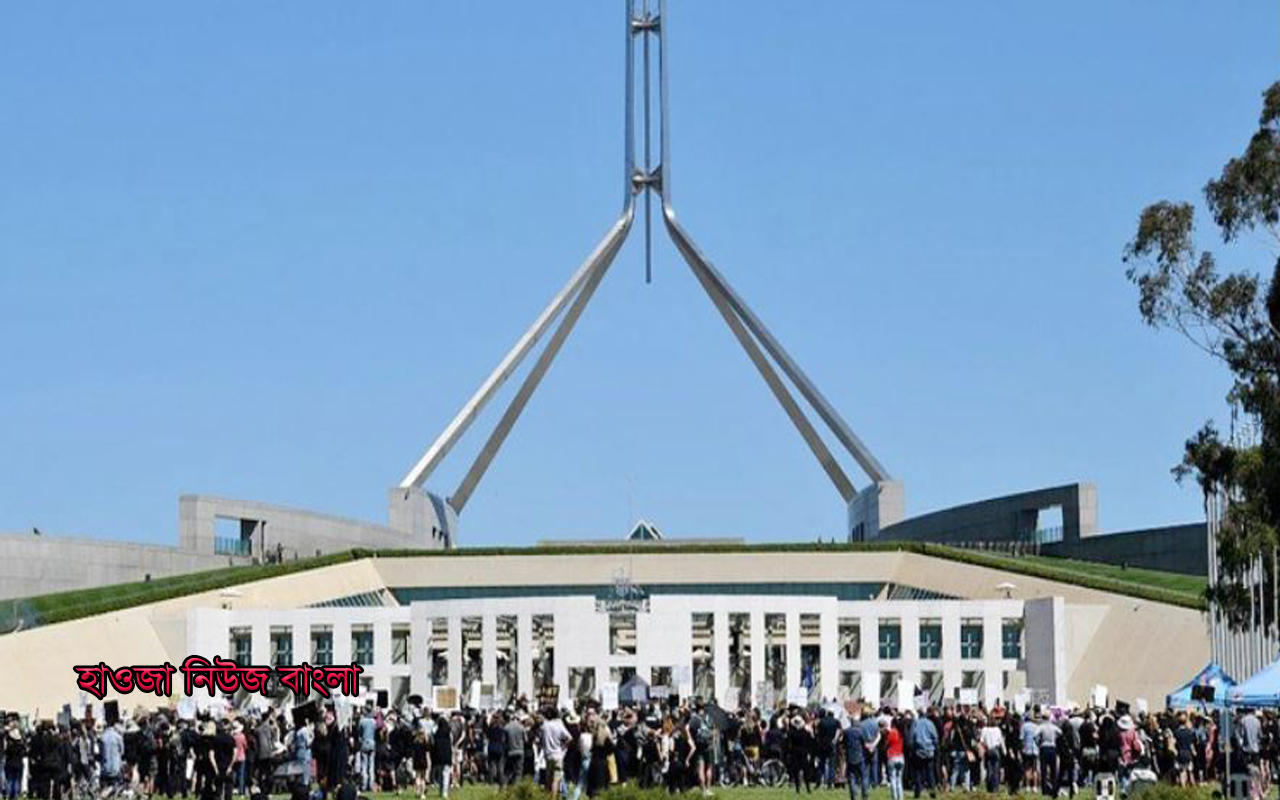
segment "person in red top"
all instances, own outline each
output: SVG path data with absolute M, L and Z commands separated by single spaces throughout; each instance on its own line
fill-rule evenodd
M 886 752 L 889 784 L 891 800 L 902 800 L 903 792 L 904 748 L 902 733 L 886 718 L 881 721 L 882 734 L 886 743 Z

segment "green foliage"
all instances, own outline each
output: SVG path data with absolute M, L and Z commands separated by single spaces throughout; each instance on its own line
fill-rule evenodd
M 1207 787 L 1183 787 L 1161 782 L 1134 796 L 1145 800 L 1204 800 L 1207 793 Z
M 551 794 L 543 787 L 533 783 L 529 778 L 499 790 L 496 794 L 496 800 L 552 800 Z
M 1262 606 L 1268 625 L 1280 622 L 1271 618 L 1275 604 L 1272 590 L 1280 513 L 1280 260 L 1270 266 L 1265 290 L 1258 272 L 1242 271 L 1221 275 L 1213 252 L 1199 250 L 1195 242 L 1195 212 L 1191 203 L 1160 201 L 1143 210 L 1135 237 L 1125 249 L 1126 274 L 1139 289 L 1139 312 L 1148 325 L 1178 331 L 1198 347 L 1226 364 L 1234 379 L 1227 400 L 1256 430 L 1256 435 L 1224 437 L 1208 422 L 1185 443 L 1183 461 L 1172 469 L 1178 481 L 1193 476 L 1207 495 L 1231 498 L 1217 538 L 1220 584 L 1205 596 L 1236 628 L 1249 621 L 1252 607 L 1248 583 L 1261 573 Z M 1279 81 L 1265 90 L 1258 128 L 1241 155 L 1230 160 L 1204 188 L 1204 200 L 1225 245 L 1233 245 L 1244 233 L 1265 232 L 1273 243 L 1280 243 L 1280 85 Z
M 701 796 L 695 791 L 691 790 L 681 795 L 671 795 L 665 789 L 658 787 L 643 789 L 631 784 L 623 784 L 614 786 L 596 795 L 596 800 L 672 800 L 672 798 L 692 798 Z

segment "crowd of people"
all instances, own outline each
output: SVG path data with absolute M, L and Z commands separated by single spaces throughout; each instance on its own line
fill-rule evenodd
M 391 791 L 446 798 L 459 782 L 486 782 L 503 787 L 528 778 L 567 800 L 580 800 L 621 782 L 710 794 L 714 785 L 789 782 L 795 792 L 846 785 L 852 800 L 865 800 L 873 786 L 887 786 L 892 797 L 978 789 L 1072 797 L 1098 775 L 1112 775 L 1123 792 L 1137 782 L 1163 780 L 1190 786 L 1220 779 L 1227 749 L 1216 714 L 1181 711 L 1142 714 L 1100 709 L 1012 709 L 949 706 L 916 712 L 833 703 L 825 708 L 747 709 L 731 712 L 696 701 L 603 709 L 591 702 L 560 710 L 518 701 L 501 710 L 434 712 L 408 704 L 397 710 L 312 704 L 285 714 L 272 709 L 185 718 L 172 709 L 138 713 L 108 725 L 85 720 L 41 721 L 27 726 L 14 714 L 5 721 L 0 760 L 4 796 L 68 800 L 122 793 L 217 800 L 290 792 L 295 797 L 352 800 L 361 792 Z M 1232 767 L 1269 779 L 1277 760 L 1280 724 L 1273 713 L 1246 712 L 1232 725 Z

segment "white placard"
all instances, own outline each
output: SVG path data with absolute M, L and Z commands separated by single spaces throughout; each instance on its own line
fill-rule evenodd
M 1017 694 L 1013 697 L 1013 704 L 1015 712 L 1020 715 L 1024 714 L 1026 712 L 1030 698 L 1028 693 L 1024 691 Z
M 197 715 L 197 703 L 195 698 L 191 697 L 186 697 L 179 701 L 177 705 L 177 712 L 180 719 L 190 721 L 195 719 Z
M 793 687 L 788 689 L 787 694 L 787 702 L 789 706 L 795 706 L 804 707 L 808 705 L 809 690 L 803 687 Z
M 691 682 L 681 683 L 678 686 L 678 694 L 681 699 L 690 698 L 693 694 L 693 687 Z
M 616 709 L 619 705 L 619 684 L 610 682 L 602 682 L 600 686 L 602 709 L 607 711 Z
M 1135 698 L 1134 707 L 1139 714 L 1148 714 L 1148 702 L 1146 698 Z
M 1091 703 L 1094 707 L 1101 708 L 1106 708 L 1107 704 L 1108 692 L 1107 686 L 1098 684 L 1094 686 L 1090 695 L 1091 699 Z
M 904 679 L 899 681 L 897 687 L 897 696 L 895 699 L 898 709 L 902 711 L 914 710 L 914 686 L 912 682 Z
M 467 705 L 472 709 L 479 709 L 481 697 L 481 684 L 477 681 L 471 684 L 469 692 Z
M 676 685 L 682 687 L 686 685 L 692 685 L 692 670 L 691 665 L 677 665 L 673 671 L 673 679 Z M 683 697 L 686 694 L 682 691 L 681 693 Z
M 962 705 L 967 706 L 974 706 L 978 705 L 979 699 L 977 688 L 959 688 L 958 702 Z
M 984 701 L 989 707 L 993 707 L 996 701 L 1004 699 L 1000 683 L 988 682 L 985 685 Z

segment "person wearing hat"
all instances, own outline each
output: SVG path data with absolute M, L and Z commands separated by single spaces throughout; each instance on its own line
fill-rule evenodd
M 807 725 L 802 712 L 798 710 L 791 716 L 785 751 L 788 774 L 797 794 L 803 781 L 806 793 L 812 793 L 813 774 L 812 759 L 814 748 L 813 736 Z

